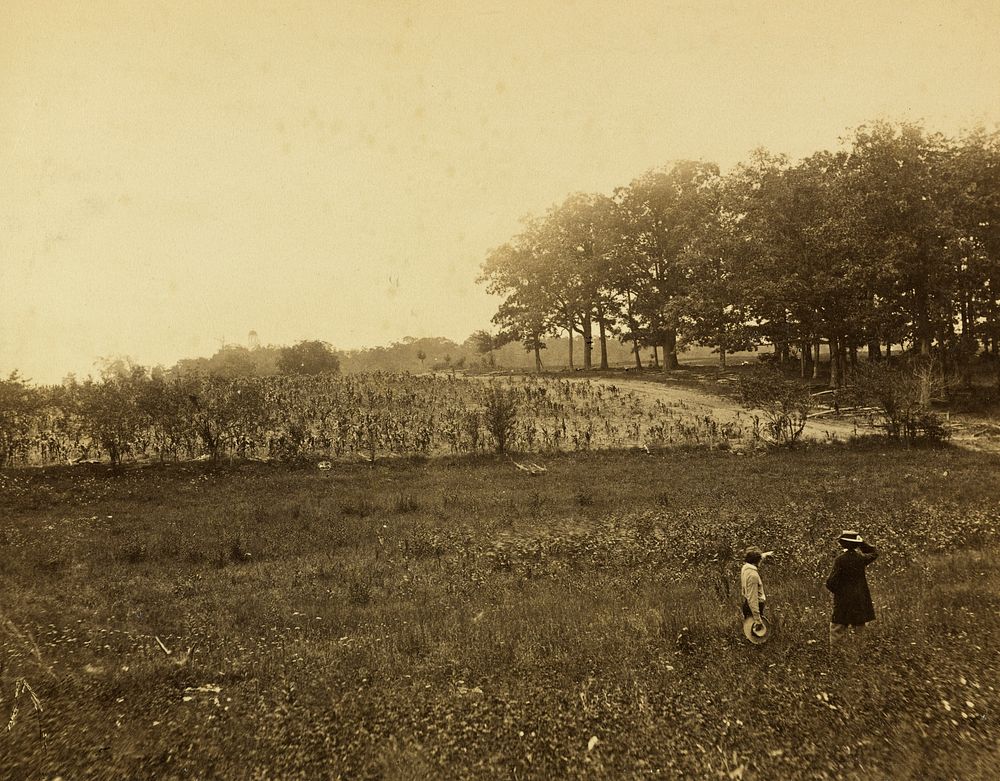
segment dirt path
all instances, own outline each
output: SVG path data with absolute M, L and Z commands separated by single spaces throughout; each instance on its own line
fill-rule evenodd
M 606 387 L 614 386 L 652 404 L 659 401 L 666 405 L 680 408 L 692 416 L 710 415 L 720 423 L 737 422 L 749 430 L 752 426 L 753 411 L 745 409 L 732 399 L 685 384 L 644 380 L 636 377 L 624 376 L 618 377 L 570 376 L 560 375 L 559 380 L 580 383 L 590 383 Z M 951 434 L 950 443 L 973 450 L 1000 454 L 1000 422 L 996 418 L 959 414 L 945 415 Z M 865 416 L 855 416 L 817 410 L 807 421 L 802 435 L 804 439 L 814 441 L 846 441 L 853 436 L 874 432 Z
M 751 412 L 744 409 L 731 399 L 687 386 L 673 385 L 630 378 L 613 379 L 603 378 L 590 378 L 591 382 L 616 386 L 653 401 L 658 399 L 667 404 L 681 404 L 698 414 L 711 414 L 721 422 L 736 420 L 748 425 Z M 1000 452 L 1000 425 L 996 419 L 971 415 L 951 415 L 946 417 L 951 430 L 950 443 L 972 450 L 994 453 Z M 835 416 L 831 413 L 811 416 L 803 431 L 803 438 L 814 441 L 845 440 L 856 434 L 870 433 L 872 429 L 865 418 L 846 415 Z
M 720 422 L 740 422 L 747 426 L 751 425 L 752 412 L 742 407 L 732 400 L 688 387 L 628 378 L 615 379 L 601 378 L 572 378 L 572 381 L 587 381 L 606 386 L 615 386 L 653 402 L 658 400 L 668 405 L 680 405 L 695 415 L 711 415 Z M 825 441 L 831 439 L 844 440 L 860 431 L 864 431 L 866 427 L 864 422 L 845 417 L 824 417 L 808 419 L 803 432 L 803 438 L 819 441 Z

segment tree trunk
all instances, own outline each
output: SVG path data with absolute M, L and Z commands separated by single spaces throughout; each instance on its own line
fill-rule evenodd
M 975 335 L 974 325 L 975 321 L 974 306 L 970 298 L 966 295 L 961 311 L 961 319 L 962 331 L 960 341 L 961 348 L 959 352 L 960 358 L 960 368 L 963 386 L 967 389 L 972 389 L 972 377 L 971 364 L 978 350 Z
M 568 335 L 568 352 L 569 368 L 572 372 L 574 369 L 574 339 L 573 322 L 570 318 L 567 329 Z
M 920 290 L 916 290 L 917 306 L 917 317 L 916 326 L 920 355 L 924 357 L 929 357 L 931 352 L 930 323 L 929 321 L 928 302 L 928 297 L 926 291 Z
M 839 360 L 839 342 L 836 337 L 831 337 L 829 341 L 830 347 L 830 376 L 829 387 L 837 389 L 840 385 Z
M 973 305 L 968 295 L 965 295 L 960 309 L 960 320 L 962 328 L 962 332 L 963 338 L 974 339 L 974 325 L 975 319 L 973 316 Z
M 777 362 L 779 366 L 783 366 L 788 362 L 789 356 L 789 347 L 787 335 L 788 333 L 788 313 L 784 312 L 781 319 L 782 326 L 781 335 L 774 343 L 774 351 Z
M 818 338 L 813 344 L 814 354 L 812 373 L 812 377 L 814 380 L 819 378 L 820 366 L 820 359 L 821 343 Z
M 720 346 L 719 350 L 720 360 L 720 369 L 727 369 L 726 356 L 726 349 Z
M 593 322 L 589 311 L 584 315 L 583 326 L 584 350 L 584 369 L 589 371 L 592 367 L 593 330 Z
M 948 376 L 954 372 L 954 358 L 952 346 L 954 342 L 954 332 L 953 327 L 950 323 L 946 328 L 942 329 L 938 336 L 940 356 L 941 375 L 944 382 L 942 383 L 943 393 L 947 399 L 948 394 Z
M 882 357 L 879 341 L 876 338 L 868 341 L 868 362 L 876 362 L 880 361 Z
M 657 369 L 660 369 L 659 351 L 658 347 L 654 342 L 653 347 L 653 353 L 654 367 Z
M 607 340 L 603 307 L 598 312 L 598 321 L 600 345 L 600 368 L 605 371 L 609 368 L 608 363 Z
M 804 379 L 807 378 L 808 370 L 808 366 L 811 356 L 811 349 L 809 343 L 804 340 L 800 347 L 800 377 Z
M 930 406 L 932 393 L 932 379 L 933 375 L 932 371 L 931 360 L 927 359 L 920 362 L 921 370 L 919 376 L 919 406 L 925 409 Z
M 536 334 L 534 340 L 533 348 L 535 360 L 535 364 L 536 372 L 542 372 L 542 362 L 540 356 L 540 336 Z
M 667 328 L 664 332 L 662 344 L 663 350 L 663 371 L 665 372 L 677 369 L 679 364 L 676 352 L 676 339 L 677 341 L 676 329 L 672 328 Z
M 635 360 L 635 369 L 641 370 L 642 366 L 639 343 L 638 330 L 638 326 L 633 313 L 631 292 L 626 290 L 627 315 L 629 326 L 632 336 L 633 348 Z

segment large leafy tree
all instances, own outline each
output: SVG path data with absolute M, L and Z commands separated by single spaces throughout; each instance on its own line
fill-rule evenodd
M 728 353 L 754 348 L 756 340 L 756 331 L 750 324 L 745 270 L 747 255 L 746 235 L 740 230 L 741 214 L 734 210 L 730 181 L 719 179 L 711 184 L 712 210 L 682 254 L 686 280 L 684 295 L 676 298 L 677 316 L 688 339 L 698 344 L 712 347 L 720 355 L 720 366 L 725 367 Z
M 654 338 L 648 313 L 643 309 L 642 302 L 649 300 L 652 282 L 648 272 L 647 257 L 639 248 L 625 201 L 628 195 L 627 188 L 617 188 L 614 195 L 614 210 L 609 223 L 608 231 L 611 244 L 607 257 L 607 283 L 614 295 L 617 303 L 620 337 L 622 342 L 632 342 L 635 368 L 642 369 L 641 347 L 658 347 L 658 342 Z
M 583 338 L 584 368 L 591 369 L 595 326 L 598 334 L 602 368 L 607 368 L 607 339 L 617 320 L 616 292 L 609 283 L 608 266 L 617 240 L 612 226 L 616 211 L 614 203 L 607 196 L 577 193 L 549 209 L 543 218 L 527 218 L 524 230 L 507 245 L 491 252 L 484 266 L 480 281 L 488 282 L 490 291 L 505 296 L 501 319 L 525 321 L 531 327 L 543 327 L 542 334 L 565 330 L 569 338 L 569 357 L 571 368 L 574 363 L 574 335 Z M 518 328 L 530 336 L 530 329 Z
M 952 205 L 956 234 L 953 246 L 958 276 L 956 295 L 957 318 L 960 331 L 958 345 L 964 376 L 968 382 L 968 364 L 980 347 L 996 360 L 1000 338 L 1000 130 L 989 133 L 982 129 L 976 129 L 963 135 L 955 145 L 948 162 L 952 191 Z M 1000 361 L 996 361 L 998 383 L 1000 381 Z
M 681 313 L 677 305 L 686 293 L 687 276 L 682 255 L 712 210 L 712 201 L 709 195 L 710 185 L 720 174 L 714 163 L 683 161 L 668 167 L 649 171 L 618 192 L 617 197 L 629 232 L 636 274 L 633 282 L 636 294 L 632 306 L 634 314 L 647 322 L 650 338 L 661 346 L 663 353 L 663 370 L 678 368 L 677 350 Z
M 494 270 L 484 275 L 505 298 L 496 322 L 519 323 L 517 334 L 552 333 L 563 328 L 572 336 L 584 337 L 584 366 L 590 368 L 596 329 L 602 348 L 611 332 L 632 343 L 637 366 L 641 366 L 640 346 L 663 349 L 663 369 L 676 367 L 678 345 L 685 339 L 715 346 L 722 355 L 760 340 L 772 343 L 781 361 L 799 349 L 802 373 L 818 376 L 821 343 L 830 346 L 830 385 L 839 386 L 865 346 L 870 360 L 878 360 L 896 345 L 915 347 L 918 355 L 939 357 L 935 365 L 948 372 L 965 366 L 982 347 L 995 356 L 1000 343 L 1000 133 L 976 130 L 953 141 L 916 125 L 879 122 L 857 128 L 840 151 L 816 153 L 797 163 L 759 149 L 722 180 L 714 164 L 686 161 L 649 171 L 615 192 L 613 197 L 573 194 L 512 241 L 506 266 L 531 272 L 502 278 Z
M 573 313 L 571 330 L 578 328 L 584 342 L 584 369 L 592 369 L 593 363 L 594 328 L 597 327 L 601 369 L 608 369 L 607 339 L 617 319 L 618 301 L 609 270 L 618 241 L 616 220 L 618 215 L 614 202 L 605 195 L 578 193 L 571 196 L 560 206 L 550 211 L 546 221 L 546 241 L 553 267 L 560 282 L 567 311 Z
M 845 352 L 860 339 L 868 303 L 871 271 L 866 244 L 859 240 L 855 223 L 855 207 L 845 173 L 846 153 L 818 153 L 791 167 L 785 158 L 758 149 L 747 163 L 738 167 L 729 177 L 729 208 L 742 241 L 743 286 L 738 288 L 761 338 L 774 344 L 779 360 L 786 358 L 793 344 L 800 348 L 802 375 L 806 374 L 811 350 L 816 354 L 814 368 L 818 366 L 819 342 L 824 341 L 831 347 L 831 385 L 841 384 Z
M 78 387 L 76 397 L 78 412 L 83 423 L 84 432 L 106 452 L 112 464 L 118 467 L 125 458 L 144 451 L 151 422 L 142 403 L 150 379 L 144 367 L 120 360 L 105 363 L 100 382 L 89 378 Z
M 928 356 L 935 338 L 942 342 L 952 322 L 955 286 L 953 245 L 957 236 L 952 212 L 953 194 L 946 175 L 949 152 L 947 140 L 941 134 L 928 134 L 919 125 L 879 122 L 856 129 L 848 165 L 861 216 L 858 224 L 865 230 L 864 240 L 881 271 L 880 296 L 900 314 L 905 332 L 900 335 L 916 344 L 921 355 Z
M 13 462 L 17 452 L 24 448 L 44 402 L 43 396 L 26 381 L 18 372 L 14 370 L 6 379 L 0 378 L 0 466 L 5 466 Z
M 544 253 L 538 241 L 539 225 L 538 220 L 528 220 L 524 231 L 510 242 L 492 251 L 483 264 L 479 281 L 487 283 L 487 291 L 505 298 L 492 320 L 501 330 L 495 341 L 495 347 L 516 340 L 534 354 L 536 369 L 540 371 L 542 367 L 540 351 L 545 348 L 544 337 L 552 330 L 560 309 L 559 301 L 553 296 L 551 275 L 547 272 Z
M 494 351 L 504 343 L 494 334 L 484 329 L 480 329 L 471 334 L 463 346 L 470 347 L 483 358 L 489 367 L 495 367 L 496 363 Z
M 317 340 L 305 340 L 288 347 L 282 348 L 278 360 L 278 371 L 283 374 L 312 375 L 329 373 L 334 374 L 340 371 L 340 359 L 328 343 Z

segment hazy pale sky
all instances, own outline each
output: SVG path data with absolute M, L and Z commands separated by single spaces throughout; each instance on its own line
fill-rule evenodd
M 312 337 L 346 348 L 384 344 L 412 335 L 462 339 L 488 324 L 496 305 L 474 281 L 486 252 L 516 234 L 522 214 L 540 212 L 573 191 L 610 191 L 651 167 L 679 158 L 709 158 L 728 168 L 758 145 L 796 158 L 834 145 L 851 127 L 876 118 L 921 120 L 943 132 L 1000 121 L 1000 2 L 964 2 L 573 2 L 332 2 L 172 0 L 2 0 L 0 16 L 0 374 L 16 368 L 37 382 L 57 381 L 69 371 L 88 374 L 99 356 L 128 355 L 147 365 L 213 353 L 221 341 L 244 344 L 252 328 L 264 343 L 285 344 Z

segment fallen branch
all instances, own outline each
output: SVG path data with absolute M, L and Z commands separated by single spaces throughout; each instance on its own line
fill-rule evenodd
M 871 407 L 841 407 L 838 409 L 829 408 L 807 415 L 808 419 L 836 414 L 862 413 L 867 412 L 877 412 L 879 408 Z
M 512 464 L 520 470 L 525 472 L 532 476 L 537 476 L 547 472 L 546 468 L 530 461 L 527 466 L 514 461 L 508 454 L 508 457 Z
M 189 646 L 184 651 L 174 656 L 172 651 L 165 646 L 158 636 L 153 637 L 161 649 L 168 657 L 172 657 L 171 662 L 178 667 L 186 665 L 195 649 L 195 647 Z

